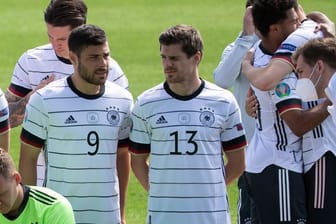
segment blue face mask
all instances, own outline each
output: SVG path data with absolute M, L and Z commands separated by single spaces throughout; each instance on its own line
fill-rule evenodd
M 302 78 L 298 79 L 296 86 L 296 90 L 297 94 L 301 97 L 302 100 L 306 102 L 311 101 L 317 100 L 318 98 L 316 87 L 318 84 L 321 78 L 321 76 L 320 74 L 316 81 L 314 84 L 311 80 L 312 77 L 317 67 L 317 63 L 316 63 L 313 68 L 309 76 L 309 78 Z

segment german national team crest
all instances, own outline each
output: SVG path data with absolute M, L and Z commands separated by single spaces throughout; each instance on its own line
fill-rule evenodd
M 286 83 L 280 83 L 276 86 L 275 91 L 276 95 L 280 98 L 286 97 L 289 96 L 291 91 L 289 85 Z
M 201 112 L 202 111 L 199 118 L 201 123 L 205 126 L 210 127 L 215 121 L 214 111 L 210 108 L 201 108 Z
M 107 113 L 107 119 L 112 126 L 115 126 L 119 124 L 120 118 L 119 112 L 118 110 L 120 109 L 113 107 L 107 108 L 108 112 Z

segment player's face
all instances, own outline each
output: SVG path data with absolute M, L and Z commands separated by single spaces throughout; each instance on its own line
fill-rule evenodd
M 187 54 L 182 51 L 181 45 L 177 44 L 173 44 L 169 45 L 161 45 L 161 59 L 165 76 L 168 83 L 182 83 L 187 81 L 197 76 L 194 75 L 197 74 L 197 66 L 200 60 L 200 56 L 198 54 L 188 58 Z
M 83 49 L 78 60 L 78 66 L 77 64 L 78 73 L 82 79 L 86 81 L 87 83 L 96 85 L 100 85 L 104 84 L 108 76 L 109 64 L 109 47 L 107 41 L 104 45 L 91 45 Z
M 313 74 L 315 71 L 314 66 L 312 66 L 308 64 L 304 61 L 304 59 L 302 55 L 301 55 L 297 58 L 296 67 L 296 73 L 298 74 L 299 78 L 308 78 L 309 80 L 310 76 L 314 77 L 313 76 L 312 72 Z
M 296 12 L 294 8 L 287 10 L 286 15 L 287 13 L 287 18 L 280 23 L 281 31 L 280 33 L 282 37 L 280 38 L 282 39 L 281 42 L 285 40 L 289 35 L 297 29 L 300 24 L 300 22 Z
M 17 188 L 20 187 L 14 176 L 10 177 L 11 178 L 6 178 L 1 175 L 0 176 L 0 213 L 5 214 L 7 214 L 13 210 L 18 198 Z
M 71 27 L 69 26 L 53 26 L 47 23 L 46 26 L 47 26 L 47 30 L 49 41 L 52 45 L 52 46 L 55 51 L 56 55 L 57 55 L 64 58 L 69 58 L 68 39 L 69 36 L 71 31 Z

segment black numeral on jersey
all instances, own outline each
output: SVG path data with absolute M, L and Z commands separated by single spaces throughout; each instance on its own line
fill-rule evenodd
M 191 144 L 193 149 L 191 150 L 187 150 L 185 153 L 189 155 L 193 155 L 197 153 L 198 149 L 198 145 L 197 144 L 194 140 L 195 134 L 196 136 L 197 131 L 186 131 L 186 134 L 190 136 L 188 140 L 188 143 Z M 173 132 L 169 135 L 174 137 L 174 142 L 175 148 L 173 152 L 170 152 L 170 154 L 175 155 L 182 155 L 182 153 L 179 149 L 179 135 L 178 131 L 174 132 Z
M 99 145 L 99 137 L 97 133 L 98 132 L 92 131 L 88 133 L 87 140 L 88 145 L 93 146 L 91 147 L 95 147 L 95 150 L 93 151 L 88 151 L 88 154 L 92 156 L 98 153 Z

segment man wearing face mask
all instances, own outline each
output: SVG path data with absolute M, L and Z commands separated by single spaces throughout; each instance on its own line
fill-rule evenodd
M 336 171 L 336 134 L 335 132 L 336 126 L 330 115 L 319 125 L 312 130 L 306 133 L 303 137 L 304 180 L 305 182 L 308 216 L 307 223 L 333 223 L 336 218 L 336 181 L 335 177 Z M 331 77 L 335 76 L 336 70 L 336 40 L 333 38 L 317 39 L 312 39 L 296 51 L 293 58 L 297 65 L 296 70 L 301 81 L 300 88 L 304 88 L 309 96 L 304 99 L 303 105 L 306 110 L 326 101 L 326 93 L 330 93 L 330 98 L 335 98 L 335 89 L 329 87 L 325 90 Z

